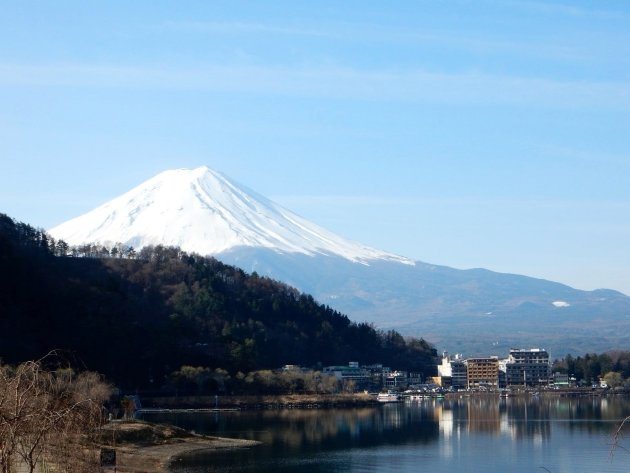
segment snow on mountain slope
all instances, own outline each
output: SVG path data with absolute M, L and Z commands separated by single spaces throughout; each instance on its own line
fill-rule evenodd
M 109 243 L 120 242 L 138 249 L 144 246 L 157 244 L 177 246 L 186 251 L 207 255 L 213 255 L 239 247 L 267 248 L 282 253 L 298 253 L 311 256 L 318 255 L 339 256 L 350 261 L 367 264 L 375 259 L 414 265 L 412 260 L 365 246 L 338 236 L 304 219 L 264 197 L 238 184 L 220 173 L 203 166 L 195 169 L 182 169 L 166 171 L 146 181 L 130 191 L 85 214 L 49 230 L 50 235 L 74 245 L 89 243 Z

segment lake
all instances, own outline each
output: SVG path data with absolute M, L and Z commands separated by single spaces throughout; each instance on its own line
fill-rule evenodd
M 294 410 L 264 410 L 212 413 L 146 414 L 142 417 L 149 421 L 170 423 L 203 434 L 258 440 L 264 445 L 242 451 L 212 452 L 187 457 L 178 463 L 175 472 L 182 473 L 222 472 L 348 472 L 393 472 L 400 473 L 424 471 L 433 473 L 472 472 L 541 472 L 564 473 L 629 472 L 630 466 L 630 442 L 623 440 L 611 458 L 611 436 L 622 419 L 630 414 L 630 399 L 621 397 L 568 399 L 542 397 L 502 398 L 487 396 L 388 404 L 371 408 Z

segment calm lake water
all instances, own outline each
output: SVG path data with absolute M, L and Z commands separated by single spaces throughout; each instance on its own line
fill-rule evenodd
M 432 473 L 473 472 L 542 472 L 563 473 L 630 472 L 630 430 L 626 429 L 626 437 L 611 459 L 611 436 L 622 418 L 630 414 L 630 400 L 626 398 L 545 399 L 541 398 L 472 398 L 456 400 L 429 400 L 411 403 L 386 404 L 374 408 L 315 410 L 275 410 L 230 412 L 214 414 L 156 414 L 143 416 L 146 420 L 171 423 L 204 434 L 258 440 L 264 444 L 247 450 L 198 454 L 179 462 L 176 472 L 181 473 L 226 472 L 349 472 L 393 472 L 400 473 L 424 471 Z

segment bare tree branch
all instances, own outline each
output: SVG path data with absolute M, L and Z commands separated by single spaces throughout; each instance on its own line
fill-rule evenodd
M 93 452 L 86 443 L 96 427 L 102 424 L 102 403 L 109 397 L 110 389 L 96 373 L 82 373 L 76 376 L 69 370 L 50 371 L 43 369 L 43 359 L 54 357 L 54 352 L 39 360 L 26 362 L 14 368 L 0 365 L 0 473 L 8 473 L 19 466 L 32 473 L 44 464 L 54 465 L 56 472 L 81 472 L 98 471 L 98 463 Z
M 624 418 L 613 433 L 612 436 L 612 443 L 610 453 L 611 461 L 614 456 L 614 454 L 617 449 L 621 449 L 627 452 L 629 451 L 625 446 L 621 445 L 621 441 L 623 437 L 623 431 L 626 425 L 626 423 L 630 423 L 630 415 L 629 417 Z

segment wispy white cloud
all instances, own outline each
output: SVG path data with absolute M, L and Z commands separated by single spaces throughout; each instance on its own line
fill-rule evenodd
M 247 35 L 276 35 L 300 37 L 308 37 L 346 42 L 350 44 L 361 43 L 367 47 L 371 44 L 407 45 L 416 47 L 439 46 L 462 52 L 496 55 L 506 55 L 535 58 L 575 61 L 594 60 L 598 58 L 598 51 L 591 51 L 583 44 L 577 45 L 562 41 L 562 38 L 554 38 L 553 42 L 544 38 L 536 37 L 520 38 L 492 35 L 487 32 L 459 30 L 455 31 L 437 28 L 406 28 L 396 25 L 355 22 L 342 22 L 319 24 L 315 26 L 308 24 L 292 25 L 256 22 L 174 21 L 155 26 L 159 29 L 179 33 L 238 36 Z M 624 44 L 617 43 L 617 48 L 625 48 Z
M 544 78 L 494 75 L 475 72 L 441 73 L 419 70 L 366 70 L 338 67 L 219 65 L 170 67 L 85 64 L 48 64 L 42 65 L 0 64 L 0 84 L 4 86 L 122 88 L 193 90 L 212 92 L 247 93 L 276 96 L 290 96 L 356 100 L 395 101 L 437 103 L 498 105 L 504 104 L 538 107 L 630 109 L 630 84 L 626 82 L 565 81 Z
M 317 37 L 338 38 L 344 36 L 333 30 L 329 29 L 298 26 L 289 26 L 270 23 L 239 21 L 170 21 L 157 26 L 161 29 L 174 31 L 179 33 L 183 32 L 194 33 L 232 35 L 255 34 L 268 34 L 309 37 Z
M 600 166 L 605 165 L 611 165 L 625 168 L 630 170 L 630 153 L 612 153 L 599 150 L 579 149 L 569 146 L 562 146 L 547 144 L 540 147 L 540 151 L 549 156 L 562 158 L 577 162 L 596 164 Z
M 607 5 L 603 2 L 593 2 L 594 7 L 590 8 L 585 6 L 576 5 L 575 2 L 552 2 L 532 0 L 500 0 L 500 4 L 540 13 L 560 15 L 575 17 L 596 18 L 608 20 L 614 19 L 621 20 L 625 20 L 630 19 L 630 15 L 624 11 L 602 8 Z

